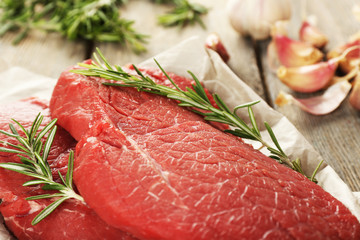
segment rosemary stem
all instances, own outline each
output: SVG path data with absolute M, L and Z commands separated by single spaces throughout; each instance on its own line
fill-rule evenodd
M 318 164 L 316 168 L 313 172 L 310 179 L 312 181 L 316 181 L 315 176 L 319 170 L 320 168 L 320 167 L 324 161 L 323 159 L 322 159 L 319 164 Z
M 67 188 L 64 190 L 59 191 L 65 194 L 63 195 L 70 196 L 68 197 L 76 199 L 82 202 L 83 203 L 85 203 L 85 201 L 83 197 L 75 192 L 75 191 L 69 188 Z

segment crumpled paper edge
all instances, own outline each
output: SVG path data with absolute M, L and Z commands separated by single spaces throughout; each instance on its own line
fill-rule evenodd
M 22 99 L 30 97 L 37 97 L 41 99 L 50 99 L 51 94 L 57 80 L 52 78 L 36 74 L 26 69 L 19 67 L 15 66 L 8 69 L 0 73 L 0 103 L 10 103 Z
M 189 70 L 197 76 L 211 92 L 216 92 L 224 101 L 228 106 L 232 108 L 239 104 L 262 99 L 249 86 L 236 76 L 234 72 L 225 64 L 217 53 L 211 50 L 204 48 L 204 44 L 197 37 L 193 37 L 184 41 L 178 45 L 154 57 L 162 66 L 166 71 L 175 73 L 179 75 L 183 75 Z M 285 153 L 291 157 L 300 157 L 302 166 L 307 175 L 311 175 L 314 170 L 322 158 L 305 138 L 285 116 L 271 108 L 263 99 L 259 104 L 255 105 L 253 109 L 263 137 L 267 142 L 271 142 L 270 138 L 261 124 L 265 121 L 269 123 L 275 133 L 279 142 Z M 360 222 L 360 201 L 349 188 L 340 178 L 333 169 L 324 162 L 316 176 L 319 185 L 325 190 L 344 204 L 357 218 Z M 140 64 L 142 67 L 157 67 L 152 58 Z M 238 114 L 245 119 L 247 119 L 247 112 Z M 355 195 L 360 196 L 360 194 Z
M 242 103 L 261 99 L 251 88 L 235 75 L 232 71 L 221 59 L 215 52 L 204 48 L 204 44 L 196 37 L 184 41 L 178 45 L 154 57 L 162 66 L 166 71 L 189 77 L 186 73 L 190 69 L 205 85 L 210 91 L 215 92 L 231 107 L 235 106 Z M 321 158 L 312 146 L 290 122 L 287 118 L 267 105 L 266 101 L 262 101 L 253 108 L 258 123 L 267 121 L 273 129 L 283 149 L 288 155 L 293 156 L 301 157 L 303 167 L 308 174 L 316 167 Z M 0 69 L 0 103 L 3 104 L 30 97 L 38 97 L 42 99 L 50 99 L 52 92 L 57 80 L 33 73 L 30 71 L 20 67 L 12 67 L 3 65 Z M 316 176 L 321 187 L 340 201 L 360 220 L 360 193 L 352 193 L 348 187 L 340 178 L 330 166 L 323 164 L 322 168 Z M 9 235 L 1 220 L 0 223 L 0 240 L 13 240 L 13 236 Z M 153 59 L 149 59 L 138 65 L 145 67 L 157 67 Z M 246 118 L 248 114 L 239 112 L 239 115 Z M 264 137 L 266 135 L 264 129 L 260 128 Z M 0 63 L 4 62 L 0 57 Z
M 6 228 L 4 224 L 4 221 L 1 215 L 0 216 L 0 240 L 14 240 L 14 239 L 9 233 Z

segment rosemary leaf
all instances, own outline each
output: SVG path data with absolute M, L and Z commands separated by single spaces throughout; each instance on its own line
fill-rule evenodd
M 251 107 L 252 106 L 260 102 L 260 100 L 256 100 L 258 101 L 254 101 L 239 105 L 234 108 L 233 114 L 235 115 L 237 110 L 243 108 Z
M 21 162 L 27 165 L 32 166 L 36 163 L 32 160 L 23 156 L 21 156 L 17 155 L 20 157 Z
M 56 124 L 57 119 L 53 119 L 52 121 L 43 128 L 37 136 L 35 140 L 35 142 L 36 142 L 40 141 L 51 128 L 54 127 L 55 123 Z
M 11 120 L 13 121 L 22 129 L 25 134 L 28 140 L 30 138 L 29 134 L 19 122 L 14 119 Z M 11 124 L 10 123 L 10 128 L 11 130 L 14 134 L 18 135 L 18 133 L 14 126 Z
M 23 186 L 27 186 L 36 185 L 45 184 L 46 182 L 47 181 L 36 179 L 32 180 L 30 180 L 24 183 Z
M 65 196 L 55 201 L 42 210 L 33 220 L 32 223 L 32 225 L 36 225 L 38 223 L 46 217 L 56 209 L 61 203 L 70 198 L 71 197 Z
M 177 100 L 184 103 L 188 104 L 193 107 L 205 110 L 207 110 L 207 108 L 197 102 L 193 100 L 188 98 L 185 96 L 174 94 L 168 94 L 167 97 L 171 99 Z
M 210 101 L 202 85 L 196 76 L 190 71 L 187 72 L 191 75 L 195 82 L 195 86 L 194 84 L 193 87 L 196 92 L 201 98 L 206 100 L 206 102 L 210 103 Z
M 43 117 L 40 112 L 36 117 L 35 120 L 34 120 L 29 132 L 29 140 L 30 140 L 34 139 L 37 132 L 43 119 Z
M 0 152 L 4 152 L 18 154 L 23 154 L 23 152 L 18 150 L 12 149 L 1 147 L 0 148 Z
M 246 139 L 255 140 L 257 140 L 254 136 L 250 135 L 247 133 L 238 129 L 234 129 L 236 130 L 225 130 L 225 132 L 227 132 L 239 137 Z
M 47 163 L 47 161 L 46 161 L 50 152 L 51 147 L 56 133 L 57 128 L 55 125 L 52 130 L 50 132 L 48 136 L 44 146 L 43 149 L 43 154 L 42 159 L 46 160 L 45 161 L 44 161 L 48 167 L 49 167 Z M 50 170 L 50 168 L 47 169 Z
M 9 124 L 9 127 L 12 133 L 17 136 L 19 135 L 13 124 Z
M 229 113 L 231 113 L 231 112 L 224 102 L 222 100 L 217 94 L 213 94 L 214 99 L 216 103 L 220 109 Z
M 30 171 L 31 174 L 31 171 L 35 168 L 33 168 L 30 166 L 22 164 L 16 163 L 0 163 L 0 167 L 5 168 L 5 169 L 14 171 L 22 173 L 25 172 Z M 2 150 L 2 149 L 0 150 L 1 152 Z
M 62 183 L 66 186 L 67 186 L 66 182 L 62 175 L 60 171 L 58 171 L 58 174 L 60 178 Z
M 34 200 L 43 199 L 57 197 L 63 197 L 63 194 L 57 193 L 53 194 L 45 194 L 33 196 L 26 198 L 26 200 Z
M 43 188 L 41 189 L 46 190 L 52 190 L 65 191 L 66 188 L 67 187 L 59 183 L 51 181 L 49 181 L 41 187 Z
M 72 187 L 73 177 L 73 170 L 74 166 L 73 168 L 74 162 L 74 155 L 73 151 L 71 151 L 69 156 L 68 165 L 68 169 L 67 169 L 65 185 L 70 188 L 72 189 L 73 185 Z
M 251 123 L 253 127 L 253 130 L 256 135 L 260 136 L 260 132 L 257 125 L 254 113 L 250 105 L 248 108 L 248 110 L 249 118 Z
M 221 123 L 225 124 L 229 124 L 232 123 L 227 120 L 225 119 L 220 119 L 217 117 L 213 117 L 210 116 L 203 118 L 208 121 L 218 122 Z
M 280 146 L 279 142 L 278 142 L 276 137 L 270 126 L 267 122 L 264 122 L 264 124 L 272 140 L 281 154 L 286 156 L 286 154 L 285 154 Z
M 0 133 L 1 133 L 10 137 L 16 137 L 19 135 L 17 134 L 9 133 L 5 131 L 1 130 L 0 129 Z
M 13 148 L 19 149 L 21 151 L 22 150 L 23 151 L 27 151 L 25 150 L 27 149 L 22 146 L 13 144 L 8 142 L 2 141 L 0 141 L 0 143 L 6 145 L 7 146 L 11 146 Z

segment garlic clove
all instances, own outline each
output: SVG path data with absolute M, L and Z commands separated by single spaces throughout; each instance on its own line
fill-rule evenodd
M 358 74 L 355 79 L 353 83 L 353 88 L 350 94 L 349 99 L 350 104 L 355 108 L 355 109 L 360 110 L 360 74 Z
M 275 35 L 273 38 L 276 47 L 277 53 L 280 63 L 286 67 L 295 67 L 314 64 L 322 60 L 324 54 L 320 50 L 314 47 L 307 43 L 290 39 L 289 37 L 282 35 Z
M 338 46 L 331 50 L 327 53 L 327 57 L 328 59 L 340 56 L 345 50 L 351 47 L 358 46 L 360 46 L 360 39 L 355 39 L 351 41 L 350 41 L 343 45 Z M 354 52 L 353 54 L 355 55 Z
M 230 58 L 230 57 L 220 38 L 217 33 L 212 33 L 206 38 L 205 43 L 205 47 L 213 50 L 217 52 L 226 64 Z
M 339 62 L 340 70 L 341 68 L 342 72 L 347 73 L 351 72 L 352 70 L 356 68 L 356 66 L 359 66 L 360 62 L 360 57 L 348 57 L 343 59 Z
M 289 94 L 282 92 L 280 92 L 275 102 L 275 103 L 281 107 L 287 104 L 294 104 L 300 107 L 302 110 L 314 115 L 325 115 L 330 113 L 337 109 L 347 96 L 351 89 L 351 84 L 347 81 L 343 81 L 333 85 L 326 90 L 322 95 L 305 99 L 300 99 L 296 98 Z
M 267 49 L 267 59 L 268 65 L 273 72 L 276 72 L 277 68 L 281 65 L 279 59 L 277 52 L 276 44 L 274 40 L 273 40 L 268 44 Z M 289 21 L 285 20 L 279 20 L 281 21 L 276 21 L 271 28 L 271 35 L 272 37 L 278 35 L 287 36 L 288 30 L 287 32 Z
M 339 64 L 340 68 L 344 73 L 348 73 L 357 66 L 359 65 L 360 61 L 360 35 L 358 34 L 354 36 L 353 36 L 352 40 L 345 44 L 337 47 L 328 52 L 327 56 L 328 60 L 333 58 L 338 57 L 344 53 L 347 49 L 352 48 L 357 48 L 346 54 L 346 56 L 340 60 Z
M 338 65 L 338 58 L 327 61 L 315 64 L 298 67 L 293 67 L 287 68 L 284 66 L 279 67 L 277 71 L 277 75 L 280 80 L 290 88 L 295 91 L 307 93 L 312 92 L 318 91 L 328 85 L 335 73 L 335 71 Z
M 349 81 L 354 78 L 356 77 L 359 72 L 359 67 L 355 67 L 357 68 L 352 69 L 350 72 L 343 76 L 334 76 L 329 83 L 328 86 L 330 86 L 339 82 L 344 81 Z
M 260 40 L 267 39 L 270 35 L 270 29 L 273 24 L 279 20 L 285 20 L 290 19 L 291 13 L 291 4 L 290 0 L 230 0 L 227 4 L 227 10 L 230 22 L 232 26 L 236 31 L 245 36 L 249 36 L 256 40 Z
M 309 43 L 313 46 L 318 48 L 322 48 L 323 47 L 327 44 L 328 40 L 328 39 L 324 34 L 320 32 L 318 28 L 311 24 L 307 21 L 304 21 L 299 31 L 299 37 L 301 41 Z

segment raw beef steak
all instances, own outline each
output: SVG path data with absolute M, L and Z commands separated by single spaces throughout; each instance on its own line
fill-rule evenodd
M 54 90 L 50 106 L 52 116 L 59 119 L 58 123 L 70 132 L 77 141 L 74 178 L 79 191 L 89 205 L 104 221 L 113 226 L 129 232 L 140 239 L 360 239 L 360 224 L 348 209 L 317 185 L 311 182 L 303 176 L 265 156 L 237 138 L 218 130 L 207 123 L 199 116 L 177 105 L 175 101 L 136 90 L 132 88 L 115 88 L 102 85 L 103 79 L 82 76 L 66 71 L 61 76 Z M 189 81 L 179 77 L 177 81 Z M 155 81 L 162 81 L 156 76 Z
M 21 185 L 32 178 L 12 171 L 0 168 L 0 198 L 2 202 L 0 205 L 0 212 L 4 217 L 6 225 L 18 239 L 42 239 L 47 240 L 62 239 L 81 239 L 85 240 L 94 239 L 133 239 L 127 234 L 115 228 L 111 227 L 101 220 L 94 211 L 87 206 L 76 200 L 67 200 L 52 213 L 42 221 L 36 225 L 32 227 L 31 222 L 36 215 L 46 206 L 50 204 L 53 200 L 49 199 L 30 201 L 25 200 L 26 197 L 47 193 L 38 186 L 24 187 Z M 0 106 L 0 129 L 9 131 L 8 126 L 12 118 L 18 120 L 26 129 L 30 127 L 36 116 L 41 111 L 45 116 L 42 127 L 50 121 L 48 106 L 44 103 L 36 100 L 20 101 L 12 105 L 4 106 Z M 60 128 L 57 132 L 49 158 L 49 162 L 51 166 L 54 179 L 60 180 L 57 173 L 58 169 L 63 175 L 66 174 L 69 154 L 69 150 L 74 148 L 76 142 L 67 132 Z M 0 162 L 20 162 L 18 157 L 13 154 L 9 154 L 0 152 Z M 17 144 L 13 139 L 1 134 L 0 140 Z

